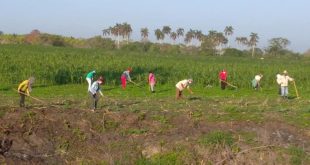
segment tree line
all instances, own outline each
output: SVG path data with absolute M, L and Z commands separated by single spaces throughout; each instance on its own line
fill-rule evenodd
M 217 55 L 223 55 L 226 49 L 231 48 L 230 44 L 232 39 L 239 45 L 246 48 L 250 51 L 251 56 L 254 57 L 257 50 L 267 53 L 270 55 L 275 56 L 289 52 L 286 48 L 291 43 L 288 39 L 280 37 L 270 39 L 268 47 L 263 50 L 257 48 L 257 44 L 259 43 L 259 37 L 257 33 L 252 32 L 248 37 L 240 36 L 233 39 L 234 29 L 232 26 L 226 26 L 223 31 L 210 30 L 206 34 L 197 29 L 190 29 L 186 31 L 182 28 L 173 29 L 169 26 L 162 26 L 164 27 L 154 29 L 153 33 L 159 45 L 167 44 L 172 46 L 174 45 L 201 51 L 210 51 Z M 86 39 L 79 39 L 72 37 L 67 37 L 43 33 L 36 29 L 25 35 L 9 34 L 5 34 L 0 30 L 0 44 L 5 44 L 9 43 L 18 44 L 24 43 L 29 44 L 38 44 L 56 46 L 64 46 L 84 48 L 107 48 L 112 49 L 116 48 L 119 49 L 124 45 L 132 43 L 130 38 L 133 32 L 131 25 L 125 22 L 123 23 L 117 23 L 114 25 L 102 30 L 103 39 L 101 36 L 96 36 Z M 140 28 L 141 41 L 144 45 L 147 43 L 151 43 L 149 39 L 151 32 L 147 27 Z
M 231 26 L 226 26 L 222 32 L 214 30 L 210 30 L 206 35 L 201 30 L 189 29 L 186 33 L 184 28 L 178 28 L 174 30 L 169 26 L 163 26 L 162 28 L 158 28 L 154 30 L 154 35 L 156 39 L 159 44 L 163 44 L 165 42 L 173 45 L 179 44 L 183 44 L 188 47 L 198 47 L 204 49 L 214 50 L 215 54 L 222 55 L 224 51 L 223 52 L 223 48 L 230 48 L 229 38 L 234 34 L 234 28 Z M 116 41 L 116 44 L 119 49 L 120 43 L 125 40 L 127 44 L 133 31 L 130 24 L 126 23 L 116 23 L 116 25 L 102 30 L 104 37 L 109 38 Z M 264 51 L 270 54 L 276 56 L 282 52 L 287 51 L 286 49 L 290 42 L 288 39 L 280 37 L 269 39 L 269 46 Z M 238 45 L 243 46 L 251 50 L 251 56 L 254 57 L 255 55 L 255 50 L 257 50 L 257 45 L 259 42 L 259 37 L 257 33 L 251 32 L 248 37 L 241 36 L 234 38 Z M 141 42 L 145 43 L 149 42 L 150 30 L 146 27 L 140 28 Z M 169 42 L 169 38 L 171 42 Z

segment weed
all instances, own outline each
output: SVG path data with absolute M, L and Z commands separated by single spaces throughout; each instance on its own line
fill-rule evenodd
M 145 120 L 146 116 L 146 113 L 142 112 L 141 111 L 138 115 L 138 120 L 140 121 Z
M 158 121 L 162 124 L 167 124 L 168 123 L 168 119 L 164 116 L 160 115 L 155 115 L 151 118 L 154 118 L 152 119 Z
M 73 134 L 77 137 L 79 141 L 85 141 L 86 140 L 86 136 L 85 133 L 84 133 L 78 128 L 74 128 L 72 131 Z
M 235 142 L 234 141 L 232 134 L 227 132 L 217 131 L 213 131 L 209 133 L 200 138 L 199 143 L 204 146 L 213 146 L 211 147 L 218 146 L 233 146 L 231 145 Z
M 142 165 L 156 165 L 160 164 L 171 165 L 176 165 L 191 164 L 194 162 L 193 157 L 193 155 L 189 152 L 183 149 L 179 150 L 180 149 L 176 149 L 174 150 L 169 152 L 156 154 L 150 158 L 148 159 L 143 157 L 137 160 L 135 164 Z
M 61 153 L 59 154 L 63 154 L 67 153 L 68 150 L 70 146 L 69 140 L 66 139 L 62 137 L 60 137 L 59 140 L 59 144 L 57 148 L 57 152 Z
M 104 128 L 108 130 L 114 130 L 119 127 L 120 123 L 118 122 L 116 122 L 112 120 L 105 119 L 104 124 Z
M 294 165 L 299 165 L 303 164 L 303 161 L 308 161 L 305 159 L 310 159 L 305 156 L 307 155 L 303 149 L 293 146 L 292 146 L 288 148 L 289 153 L 291 156 L 290 163 Z

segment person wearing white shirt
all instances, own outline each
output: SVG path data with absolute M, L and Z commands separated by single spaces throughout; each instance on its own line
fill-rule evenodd
M 188 89 L 191 94 L 193 94 L 193 93 L 189 86 L 193 81 L 192 79 L 184 79 L 186 80 L 179 81 L 176 85 L 176 99 L 178 99 L 182 98 L 182 91 L 186 88 Z
M 252 86 L 256 91 L 259 87 L 260 89 L 260 81 L 263 76 L 262 74 L 257 74 L 259 75 L 256 75 L 252 81 Z
M 279 84 L 281 87 L 281 96 L 285 98 L 287 98 L 288 94 L 288 82 L 290 81 L 294 81 L 294 79 L 288 76 L 288 73 L 285 69 L 283 73 L 283 74 L 280 78 L 278 82 L 279 82 Z

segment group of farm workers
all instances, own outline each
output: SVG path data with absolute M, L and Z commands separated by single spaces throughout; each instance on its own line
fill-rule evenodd
M 96 74 L 95 70 L 88 73 L 86 77 L 86 80 L 88 84 L 88 92 L 92 101 L 91 107 L 91 111 L 95 111 L 97 107 L 98 102 L 99 98 L 99 93 L 102 97 L 103 94 L 100 87 L 105 81 L 103 76 L 99 76 L 95 81 L 94 79 Z M 32 91 L 32 86 L 35 80 L 35 77 L 31 77 L 27 80 L 25 80 L 19 84 L 18 88 L 18 92 L 20 95 L 20 107 L 25 107 L 25 96 L 30 96 L 30 92 Z M 283 98 L 287 98 L 288 94 L 288 81 L 294 81 L 294 79 L 288 76 L 288 71 L 284 70 L 283 74 L 276 74 L 276 81 L 279 86 L 279 93 Z M 193 93 L 190 86 L 194 80 L 190 78 L 179 81 L 175 86 L 176 88 L 176 99 L 181 99 L 183 95 L 182 93 L 184 89 L 187 89 L 192 95 Z M 132 72 L 132 68 L 129 68 L 123 72 L 120 77 L 122 90 L 126 90 L 127 82 L 130 82 L 136 85 L 138 85 L 131 80 L 130 73 Z M 219 74 L 220 86 L 222 90 L 226 90 L 225 89 L 227 85 L 235 87 L 227 82 L 227 76 L 228 76 L 227 72 L 224 68 Z M 153 71 L 149 71 L 148 80 L 149 88 L 152 93 L 155 93 L 155 89 L 156 82 L 155 75 Z M 258 90 L 260 87 L 261 89 L 260 82 L 263 77 L 262 73 L 254 76 L 254 78 L 251 83 L 254 90 Z

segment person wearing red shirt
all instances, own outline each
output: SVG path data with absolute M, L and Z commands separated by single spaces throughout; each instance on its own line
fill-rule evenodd
M 221 88 L 223 91 L 226 87 L 227 85 L 226 81 L 227 83 L 227 73 L 225 69 L 223 69 L 219 74 L 220 84 L 221 84 Z

